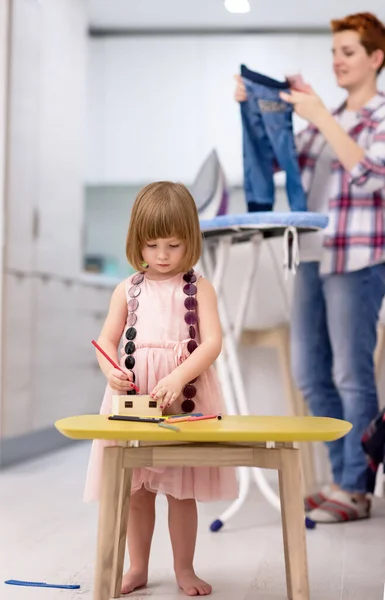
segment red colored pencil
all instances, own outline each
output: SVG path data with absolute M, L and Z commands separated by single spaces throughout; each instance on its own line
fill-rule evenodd
M 116 364 L 110 356 L 99 346 L 95 340 L 92 340 L 92 343 L 97 349 L 110 363 L 114 367 L 119 370 L 126 375 L 126 374 L 120 366 Z M 139 389 L 135 384 L 131 382 L 133 387 L 133 389 L 139 393 Z

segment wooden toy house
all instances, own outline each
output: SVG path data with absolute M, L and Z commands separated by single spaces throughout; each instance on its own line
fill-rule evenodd
M 157 401 L 153 399 L 150 395 L 112 395 L 112 414 L 117 415 L 152 417 L 158 417 L 162 415 L 162 412 Z

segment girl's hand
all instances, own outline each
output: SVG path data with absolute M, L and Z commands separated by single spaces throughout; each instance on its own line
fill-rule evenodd
M 293 90 L 289 93 L 281 92 L 280 95 L 281 99 L 288 103 L 293 105 L 296 114 L 300 117 L 317 126 L 325 114 L 329 114 L 321 99 L 309 85 L 306 92 L 307 93 Z
M 184 385 L 176 373 L 172 373 L 160 380 L 153 390 L 151 394 L 152 397 L 157 400 L 160 400 L 160 407 L 162 410 L 173 404 L 181 394 L 183 386 Z
M 118 369 L 114 368 L 109 372 L 107 379 L 109 384 L 112 389 L 120 394 L 125 394 L 129 390 L 133 389 L 132 377 L 132 373 L 124 373 Z
M 234 96 L 236 101 L 241 103 L 247 101 L 247 93 L 245 85 L 241 76 L 239 75 L 235 75 L 234 78 L 235 79 L 237 83 L 235 92 L 235 96 Z

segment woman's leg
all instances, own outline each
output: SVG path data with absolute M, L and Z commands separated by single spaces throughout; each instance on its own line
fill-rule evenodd
M 342 399 L 345 419 L 353 424 L 353 430 L 345 437 L 343 469 L 341 484 L 343 490 L 362 497 L 366 492 L 366 474 L 367 462 L 361 444 L 361 438 L 366 428 L 378 412 L 378 402 L 373 358 L 377 337 L 377 324 L 380 310 L 385 291 L 385 265 L 378 265 L 370 268 L 344 274 L 326 276 L 324 283 L 324 294 L 326 299 L 328 328 L 333 351 L 334 377 L 339 394 Z
M 178 585 L 185 594 L 189 596 L 198 596 L 209 595 L 212 590 L 211 586 L 196 576 L 193 565 L 197 532 L 197 509 L 195 500 L 191 499 L 183 500 L 177 500 L 171 496 L 167 496 L 169 507 L 169 527 L 174 559 L 174 568 Z
M 343 419 L 342 402 L 333 380 L 332 369 L 332 352 L 326 318 L 326 308 L 322 280 L 319 275 L 319 264 L 315 262 L 308 262 L 300 265 L 294 281 L 294 293 L 291 326 L 291 355 L 293 378 L 304 397 L 313 415 Z M 337 487 L 341 484 L 344 466 L 344 439 L 333 442 L 327 443 L 333 474 L 333 481 Z
M 122 587 L 122 594 L 127 594 L 138 588 L 143 587 L 147 584 L 148 574 L 148 569 L 151 545 L 155 522 L 155 505 L 156 495 L 143 487 L 132 495 L 130 501 L 128 525 L 127 537 L 127 541 L 130 563 L 130 568 L 123 578 Z

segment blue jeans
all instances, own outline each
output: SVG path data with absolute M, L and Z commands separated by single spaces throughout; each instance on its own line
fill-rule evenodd
M 361 444 L 361 438 L 365 430 L 378 413 L 378 403 L 374 369 L 373 355 L 376 344 L 378 317 L 385 291 L 385 263 L 353 272 L 319 276 L 319 262 L 309 262 L 300 264 L 295 280 L 291 336 L 291 350 L 293 377 L 314 415 L 347 420 L 353 424 L 353 430 L 344 438 L 327 444 L 332 468 L 334 482 L 347 492 L 366 493 L 366 472 L 367 462 Z
M 251 71 L 242 64 L 241 72 L 247 91 L 247 101 L 240 104 L 243 130 L 243 146 L 244 188 L 249 212 L 270 211 L 274 208 L 275 190 L 273 177 L 276 163 L 286 172 L 286 187 L 291 211 L 306 211 L 306 196 L 303 190 L 292 128 L 292 106 L 282 101 L 279 96 L 280 91 L 288 91 L 288 84 L 277 81 Z

